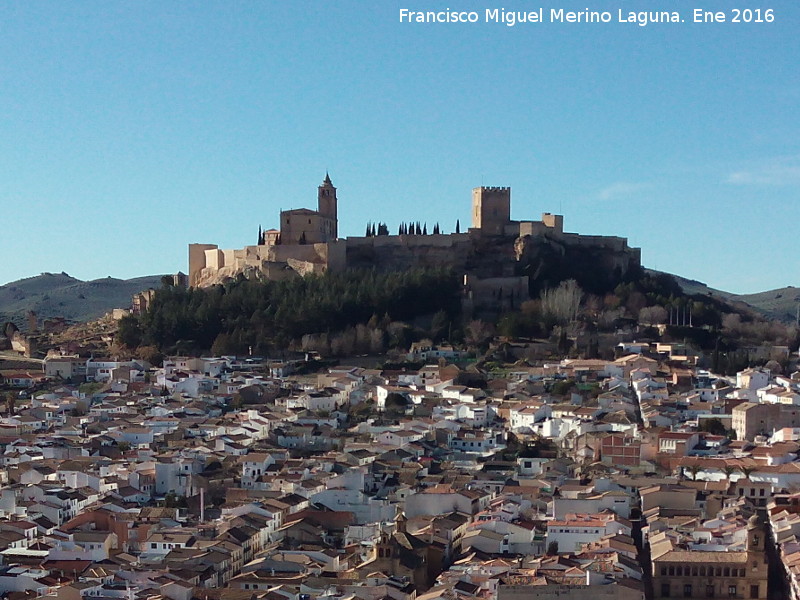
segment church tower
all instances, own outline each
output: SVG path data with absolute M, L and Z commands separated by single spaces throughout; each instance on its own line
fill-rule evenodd
M 336 189 L 332 184 L 331 180 L 327 172 L 323 184 L 318 187 L 318 212 L 323 216 L 332 219 L 330 235 L 331 239 L 338 239 L 338 233 L 337 200 Z

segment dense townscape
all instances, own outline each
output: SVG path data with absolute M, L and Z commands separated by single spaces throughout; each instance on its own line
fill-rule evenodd
M 522 360 L 488 372 L 462 351 L 446 346 L 412 345 L 408 358 L 424 366 L 388 369 L 334 366 L 313 375 L 299 375 L 306 362 L 253 357 L 167 358 L 159 368 L 140 361 L 85 359 L 51 350 L 41 370 L 3 370 L 9 398 L 0 425 L 2 460 L 0 503 L 0 594 L 12 600 L 31 598 L 308 599 L 455 599 L 709 597 L 760 598 L 797 596 L 800 567 L 800 461 L 800 374 L 751 367 L 727 378 L 697 367 L 698 356 L 682 344 L 623 342 L 616 349 L 617 359 L 561 359 L 533 366 Z

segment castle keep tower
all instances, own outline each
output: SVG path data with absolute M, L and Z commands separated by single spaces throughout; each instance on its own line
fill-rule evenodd
M 337 198 L 337 190 L 332 184 L 331 180 L 327 172 L 323 184 L 318 187 L 318 212 L 323 216 L 332 219 L 332 232 L 330 232 L 332 239 L 338 239 Z
M 506 226 L 511 223 L 510 216 L 510 187 L 479 187 L 472 190 L 472 228 L 480 229 L 482 233 L 490 235 L 502 235 Z

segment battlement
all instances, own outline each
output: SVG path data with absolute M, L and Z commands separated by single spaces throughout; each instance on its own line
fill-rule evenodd
M 475 189 L 482 190 L 488 192 L 510 192 L 511 187 L 503 186 L 481 186 Z

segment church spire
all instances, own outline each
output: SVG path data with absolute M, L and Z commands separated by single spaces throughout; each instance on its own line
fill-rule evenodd
M 328 185 L 328 186 L 332 185 L 332 183 L 327 170 L 326 169 L 326 173 L 325 178 L 323 182 L 323 185 Z

